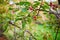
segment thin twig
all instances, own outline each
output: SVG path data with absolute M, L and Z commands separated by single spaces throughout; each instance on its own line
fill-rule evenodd
M 9 21 L 9 25 L 10 24 L 21 29 L 20 27 L 14 24 Z
M 28 31 L 25 32 L 27 32 L 36 40 L 37 40 L 33 35 L 33 34 Z

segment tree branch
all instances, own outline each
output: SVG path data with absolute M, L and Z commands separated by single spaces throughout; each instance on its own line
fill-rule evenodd
M 20 27 L 14 24 L 10 21 L 9 20 L 9 24 L 10 24 L 21 29 Z
M 51 8 L 50 9 L 49 13 L 52 14 L 54 14 L 57 18 L 58 20 L 59 18 L 60 13 L 59 15 L 58 12 L 54 10 Z
M 32 35 L 34 34 L 30 33 L 27 29 L 25 32 L 27 32 L 36 40 L 38 40 Z

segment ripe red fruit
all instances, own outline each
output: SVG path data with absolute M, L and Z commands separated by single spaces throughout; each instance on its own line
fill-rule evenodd
M 54 6 L 57 6 L 53 4 L 52 6 L 52 10 L 53 9 L 57 8 Z
M 57 5 L 53 5 L 52 8 L 54 9 L 59 7 Z
M 53 4 L 53 7 L 57 6 Z
M 50 4 L 51 8 L 53 4 L 52 3 L 51 1 Z
M 34 9 L 30 6 L 29 9 L 32 10 Z
M 37 18 L 38 17 L 34 16 L 33 19 L 36 20 Z

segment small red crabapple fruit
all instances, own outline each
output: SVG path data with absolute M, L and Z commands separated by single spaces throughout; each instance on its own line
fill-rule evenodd
M 30 6 L 29 9 L 32 10 L 34 9 Z
M 53 4 L 53 7 L 57 6 Z
M 53 5 L 51 1 L 50 4 L 51 7 Z
M 34 16 L 33 19 L 36 20 L 37 20 L 37 16 Z
M 52 9 L 54 9 L 58 8 L 58 6 L 53 4 Z

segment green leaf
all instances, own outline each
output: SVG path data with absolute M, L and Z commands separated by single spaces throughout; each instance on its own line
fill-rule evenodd
M 49 5 L 48 2 L 45 2 L 46 5 Z
M 0 0 L 0 4 L 3 4 L 4 2 L 4 0 Z
M 36 1 L 34 2 L 35 4 L 34 3 L 33 8 L 35 8 L 40 5 L 40 2 Z
M 27 9 L 23 8 L 19 14 L 21 16 L 26 16 L 29 12 L 28 13 Z
M 16 17 L 15 21 L 22 20 L 22 17 Z
M 49 5 L 45 4 L 44 3 L 44 7 L 48 9 L 49 7 Z
M 24 5 L 29 6 L 32 4 L 29 2 L 25 2 Z
M 33 3 L 40 4 L 40 2 L 38 1 L 33 1 L 35 2 Z
M 27 20 L 29 24 L 30 24 L 32 20 L 31 17 L 28 17 Z
M 30 6 L 32 4 L 29 2 L 20 2 L 19 5 Z
M 14 8 L 10 7 L 9 6 L 9 10 L 12 10 Z
M 20 2 L 19 5 L 24 5 L 24 2 Z
M 26 23 L 26 21 L 22 20 L 22 27 L 24 30 Z
M 24 8 L 23 7 L 22 12 L 27 12 L 27 10 L 28 9 Z
M 8 23 L 6 23 L 3 27 L 4 33 L 6 31 L 8 27 Z

